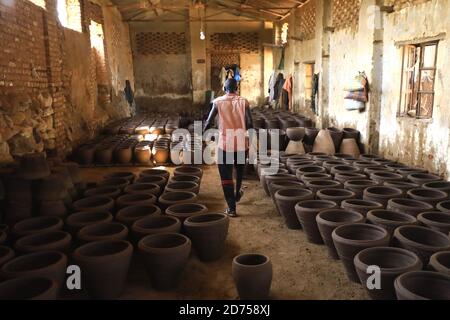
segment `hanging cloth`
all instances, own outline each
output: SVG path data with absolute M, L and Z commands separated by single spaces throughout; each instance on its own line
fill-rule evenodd
M 222 66 L 219 76 L 222 89 L 223 88 L 225 84 L 225 82 L 227 78 L 227 70 L 223 67 Z
M 274 93 L 273 100 L 275 100 L 275 101 L 279 99 L 281 95 L 283 84 L 284 86 L 284 77 L 283 73 L 279 73 L 277 76 L 274 87 Z
M 269 87 L 268 91 L 269 95 L 269 101 L 270 103 L 274 101 L 274 89 L 276 81 L 276 74 L 275 70 L 273 70 L 271 75 L 269 79 L 268 87 Z
M 288 110 L 292 110 L 293 101 L 292 100 L 293 81 L 293 77 L 294 76 L 290 75 L 286 78 L 286 80 L 283 86 L 283 89 L 287 92 L 288 96 Z
M 317 105 L 319 90 L 319 73 L 313 75 L 313 84 L 311 100 L 311 108 L 314 113 L 317 114 Z
M 285 58 L 285 48 L 283 47 L 282 49 L 281 56 L 278 68 L 280 70 L 284 70 Z

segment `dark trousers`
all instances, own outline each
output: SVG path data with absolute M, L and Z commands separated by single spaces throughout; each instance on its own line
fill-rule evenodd
M 236 197 L 239 193 L 241 189 L 244 172 L 245 169 L 246 153 L 245 151 L 239 152 L 227 152 L 221 149 L 218 149 L 218 167 L 225 199 L 228 205 L 229 209 L 235 211 L 236 209 Z M 233 167 L 236 171 L 236 189 L 234 188 L 233 173 Z

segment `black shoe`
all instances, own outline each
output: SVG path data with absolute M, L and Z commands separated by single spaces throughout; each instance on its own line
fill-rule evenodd
M 225 214 L 226 214 L 230 217 L 237 217 L 237 214 L 235 210 L 230 210 L 232 209 L 228 208 L 225 210 Z
M 238 203 L 241 199 L 244 194 L 244 192 L 245 191 L 241 190 L 236 194 L 236 202 Z

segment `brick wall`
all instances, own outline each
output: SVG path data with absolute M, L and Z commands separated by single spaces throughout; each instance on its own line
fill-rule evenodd
M 332 20 L 333 26 L 337 30 L 343 29 L 350 28 L 356 31 L 358 26 L 359 20 L 359 12 L 361 4 L 361 0 L 332 0 Z
M 386 4 L 387 5 L 393 5 L 395 10 L 399 10 L 406 7 L 411 6 L 417 5 L 431 1 L 429 0 L 388 0 Z
M 305 5 L 300 8 L 296 12 L 296 20 L 300 22 L 298 22 L 300 37 L 305 40 L 310 40 L 315 38 L 316 16 L 316 0 L 311 0 Z

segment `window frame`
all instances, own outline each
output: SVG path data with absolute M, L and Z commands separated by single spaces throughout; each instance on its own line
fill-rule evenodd
M 313 82 L 315 70 L 315 61 L 306 61 L 308 62 L 304 62 L 305 73 L 304 74 L 305 83 L 304 87 L 305 97 L 305 102 L 310 102 L 311 100 L 312 93 L 313 89 Z M 312 68 L 312 72 L 310 76 L 307 75 L 307 68 L 308 68 L 310 67 Z M 311 87 L 309 89 L 307 86 L 307 81 L 308 77 L 312 78 L 310 80 Z M 307 91 L 309 90 L 311 91 L 311 95 L 309 96 L 307 96 Z

